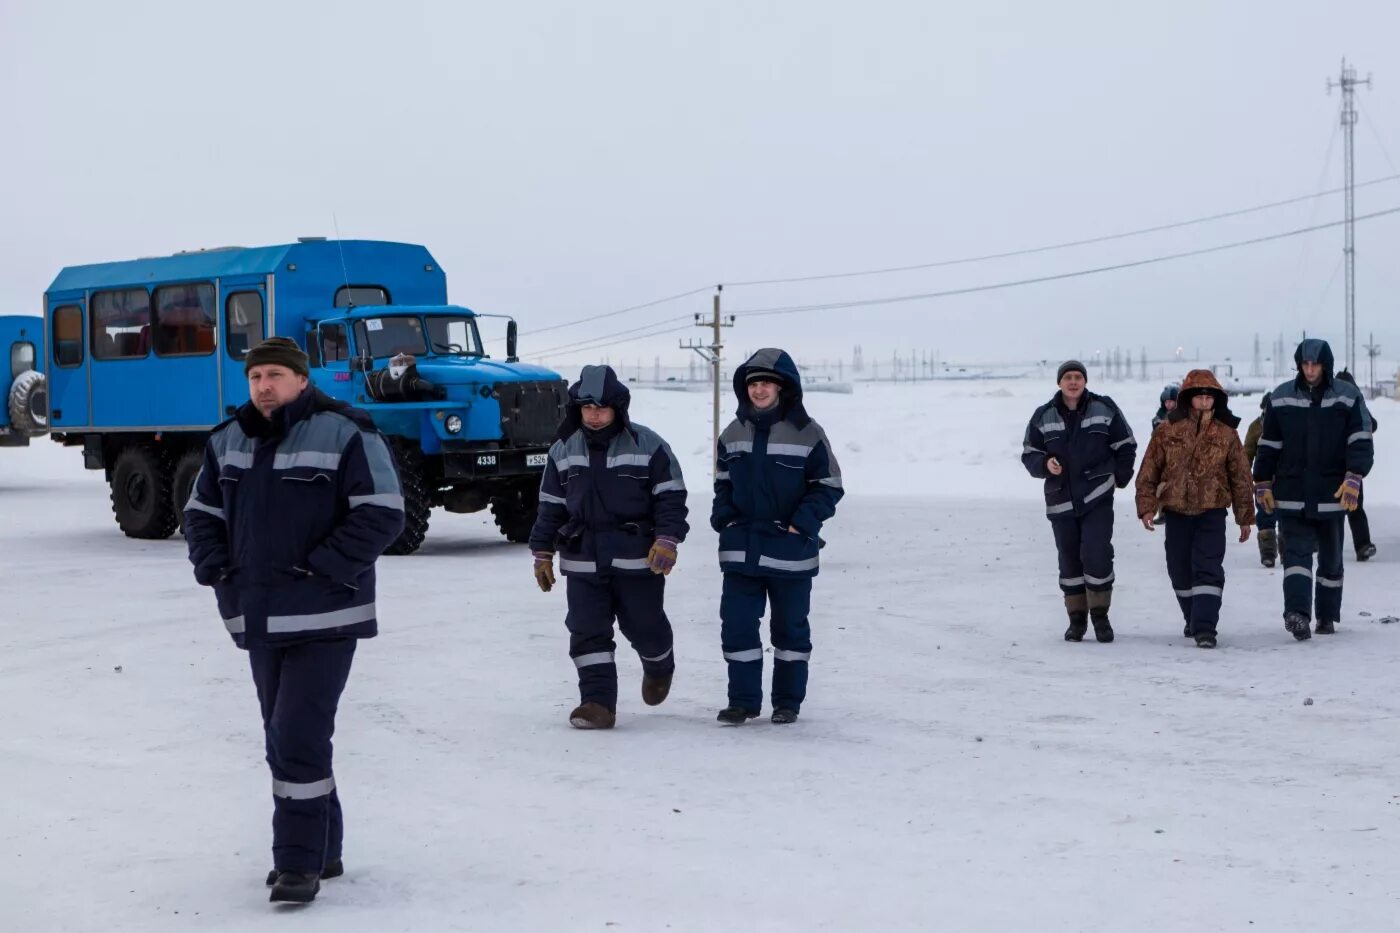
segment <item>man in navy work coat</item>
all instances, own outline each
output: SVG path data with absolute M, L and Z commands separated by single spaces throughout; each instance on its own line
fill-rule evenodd
M 739 725 L 761 713 L 763 653 L 759 623 L 767 603 L 774 654 L 772 685 L 773 723 L 795 723 L 806 692 L 811 644 L 809 614 L 812 579 L 819 571 L 820 532 L 843 494 L 840 469 L 823 429 L 806 413 L 799 371 L 786 351 L 762 348 L 735 371 L 733 386 L 739 404 L 737 416 L 719 436 L 711 524 L 719 534 L 719 561 L 723 574 L 721 639 L 728 670 L 728 706 L 717 715 L 721 724 Z
M 1081 642 L 1091 619 L 1098 642 L 1111 642 L 1115 636 L 1108 616 L 1114 582 L 1113 521 L 1113 491 L 1133 481 L 1136 442 L 1126 419 L 1111 398 L 1088 392 L 1086 367 L 1072 359 L 1057 369 L 1058 393 L 1033 413 L 1024 435 L 1022 461 L 1030 475 L 1044 480 L 1044 497 L 1058 552 L 1059 582 L 1070 623 L 1063 637 L 1068 641 Z
M 332 769 L 332 736 L 337 705 L 349 673 L 357 639 L 376 635 L 375 561 L 403 530 L 403 500 L 391 452 L 367 415 L 308 387 L 307 357 L 293 341 L 274 336 L 249 351 L 245 359 L 251 400 L 211 433 L 185 514 L 187 542 L 197 582 L 213 588 L 220 613 L 236 645 L 248 652 L 261 709 L 274 799 L 272 901 L 314 900 L 321 879 L 341 875 L 342 814 Z
M 1343 580 L 1344 515 L 1359 506 L 1363 479 L 1373 464 L 1372 420 L 1357 387 L 1333 376 L 1333 354 L 1327 342 L 1313 338 L 1302 341 L 1295 353 L 1296 378 L 1277 387 L 1268 397 L 1253 472 L 1257 505 L 1262 511 L 1279 513 L 1284 567 L 1284 627 L 1299 641 L 1311 638 L 1310 626 L 1315 606 L 1317 634 L 1333 634 L 1340 617 Z M 1317 550 L 1316 578 L 1313 569 L 1313 550 Z
M 617 691 L 613 620 L 640 656 L 643 670 L 642 701 L 657 706 L 668 696 L 675 667 L 672 630 L 663 608 L 665 579 L 675 564 L 678 545 L 688 533 L 686 491 L 678 462 L 661 436 L 629 418 L 630 393 L 609 366 L 587 366 L 569 392 L 570 402 L 542 477 L 537 518 L 530 537 L 536 582 L 545 593 L 554 586 L 553 557 L 557 550 L 567 583 L 567 626 L 579 683 L 580 705 L 569 714 L 570 725 L 583 729 L 608 729 L 615 724 Z

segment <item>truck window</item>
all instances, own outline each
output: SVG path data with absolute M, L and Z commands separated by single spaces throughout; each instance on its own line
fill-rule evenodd
M 365 319 L 361 324 L 368 343 L 369 353 L 374 358 L 390 357 L 402 353 L 421 355 L 427 350 L 422 323 L 417 317 L 396 316 Z
M 12 345 L 10 353 L 10 372 L 12 378 L 17 377 L 22 373 L 35 369 L 35 349 L 34 344 L 26 342 L 19 342 Z
M 481 356 L 483 353 L 475 320 L 471 318 L 430 316 L 426 320 L 429 337 L 433 344 L 434 351 L 441 354 L 460 353 L 471 356 Z
M 65 368 L 80 366 L 84 360 L 82 328 L 82 312 L 78 306 L 67 305 L 56 308 L 52 315 L 53 339 L 53 356 L 55 365 Z
M 155 351 L 158 356 L 207 355 L 214 353 L 216 328 L 215 315 L 215 294 L 213 285 L 208 282 L 159 287 L 154 292 L 155 315 Z
M 356 285 L 342 287 L 337 290 L 334 297 L 334 306 L 338 308 L 387 305 L 391 303 L 389 293 L 385 288 L 378 286 L 370 286 Z
M 325 363 L 349 360 L 349 354 L 348 341 L 344 324 L 326 324 L 321 326 L 320 333 L 321 359 Z
M 247 291 L 231 293 L 226 300 L 225 341 L 229 358 L 241 361 L 250 349 L 263 341 L 263 304 L 261 295 L 257 292 Z
M 150 296 L 144 288 L 95 292 L 91 300 L 92 334 L 91 339 L 92 353 L 95 360 L 139 359 L 147 357 L 150 344 L 151 316 Z

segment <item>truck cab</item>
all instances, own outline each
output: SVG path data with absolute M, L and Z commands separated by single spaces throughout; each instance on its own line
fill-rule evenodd
M 0 447 L 28 446 L 31 438 L 46 433 L 48 429 L 48 388 L 43 368 L 45 364 L 43 338 L 45 332 L 43 319 L 36 316 L 0 316 L 0 379 L 0 388 L 4 393 L 4 401 L 0 408 Z
M 51 335 L 53 438 L 66 446 L 82 446 L 86 466 L 106 472 L 118 525 L 132 538 L 168 537 L 178 525 L 209 433 L 249 398 L 242 362 L 247 350 L 272 334 L 292 338 L 309 353 L 311 382 L 323 392 L 368 411 L 395 451 L 405 498 L 406 528 L 390 553 L 411 553 L 422 544 L 434 506 L 461 513 L 490 508 L 501 531 L 510 541 L 525 542 L 534 519 L 539 482 L 552 436 L 567 403 L 566 385 L 557 373 L 517 361 L 514 320 L 508 320 L 505 360 L 487 354 L 476 311 L 448 303 L 445 275 L 426 248 L 409 243 L 308 239 L 272 247 L 212 249 L 149 259 L 64 268 L 45 295 L 45 331 Z

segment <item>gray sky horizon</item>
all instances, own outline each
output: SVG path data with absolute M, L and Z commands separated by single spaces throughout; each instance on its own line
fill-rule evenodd
M 1363 0 L 1338 12 L 1315 3 L 1044 4 L 1004 0 L 946 8 L 915 2 L 496 4 L 245 3 L 228 9 L 153 1 L 116 4 L 0 2 L 0 119 L 10 144 L 0 149 L 0 313 L 38 313 L 43 291 L 61 267 L 234 243 L 253 246 L 323 234 L 425 243 L 446 271 L 453 302 L 518 317 L 526 356 L 622 332 L 677 331 L 558 357 L 686 360 L 676 339 L 705 337 L 686 317 L 710 312 L 710 292 L 534 337 L 532 331 L 719 283 L 920 264 L 1027 248 L 1169 223 L 1339 187 L 1343 176 L 1338 93 L 1324 90 L 1345 55 L 1375 86 L 1358 91 L 1357 181 L 1400 174 L 1400 68 L 1393 65 L 1400 4 Z M 1343 356 L 1342 228 L 1122 271 L 946 298 L 810 313 L 745 316 L 743 311 L 941 291 L 1063 273 L 1250 239 L 1342 218 L 1339 193 L 1277 209 L 1161 233 L 994 261 L 865 277 L 724 289 L 725 311 L 741 315 L 732 346 L 784 345 L 802 357 L 847 358 L 858 343 L 869 359 L 918 348 L 951 360 L 1034 360 L 1120 346 L 1161 359 L 1178 346 L 1247 361 L 1254 337 L 1321 335 Z M 1400 358 L 1400 213 L 1357 224 L 1358 345 L 1373 332 L 1387 359 Z M 1400 180 L 1359 189 L 1357 214 L 1400 207 Z

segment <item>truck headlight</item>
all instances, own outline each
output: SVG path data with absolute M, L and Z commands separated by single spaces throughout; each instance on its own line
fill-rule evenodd
M 462 428 L 462 420 L 460 416 L 455 414 L 451 414 L 446 417 L 444 423 L 445 430 L 450 434 L 459 434 Z

